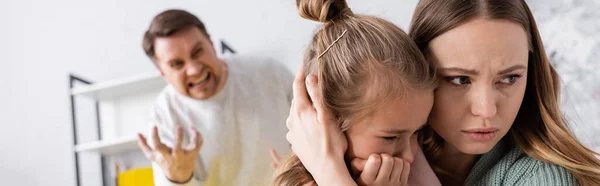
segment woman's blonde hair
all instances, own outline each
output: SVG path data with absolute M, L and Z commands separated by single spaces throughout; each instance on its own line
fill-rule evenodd
M 379 108 L 391 100 L 400 98 L 408 90 L 432 90 L 435 84 L 434 71 L 414 43 L 405 32 L 393 24 L 380 18 L 370 16 L 353 14 L 344 0 L 296 0 L 297 6 L 301 17 L 324 23 L 314 36 L 305 53 L 303 67 L 306 74 L 315 74 L 318 78 L 318 88 L 322 93 L 325 105 L 330 109 L 342 131 L 349 129 L 352 121 L 361 119 Z M 274 180 L 273 185 L 298 186 L 312 182 L 313 178 L 294 154 L 288 161 L 281 166 Z
M 538 160 L 555 164 L 563 167 L 570 171 L 581 185 L 600 185 L 600 161 L 593 155 L 599 155 L 580 143 L 569 129 L 565 120 L 559 109 L 559 103 L 560 83 L 558 75 L 548 59 L 533 15 L 524 0 L 421 0 L 418 4 L 412 19 L 409 35 L 428 59 L 429 55 L 428 46 L 430 41 L 448 31 L 475 18 L 498 19 L 508 20 L 521 25 L 527 33 L 529 42 L 529 64 L 526 90 L 522 104 L 510 132 L 514 142 L 528 155 Z M 420 137 L 424 152 L 435 170 L 439 173 L 449 172 L 440 169 L 434 164 L 440 155 L 440 151 L 444 144 L 444 140 L 429 127 L 428 131 L 422 133 Z

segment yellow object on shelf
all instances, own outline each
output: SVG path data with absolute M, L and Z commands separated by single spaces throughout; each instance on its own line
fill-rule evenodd
M 124 172 L 119 172 L 117 178 L 117 186 L 154 186 L 152 167 L 144 167 L 142 168 L 137 168 L 128 170 Z

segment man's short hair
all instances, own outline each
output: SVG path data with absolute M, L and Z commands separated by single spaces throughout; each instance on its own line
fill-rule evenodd
M 199 18 L 192 14 L 186 11 L 182 10 L 174 9 L 170 9 L 172 10 L 167 10 L 155 16 L 152 21 L 148 29 L 144 34 L 142 46 L 144 50 L 148 57 L 155 61 L 155 57 L 154 44 L 156 38 L 163 37 L 168 37 L 184 29 L 191 27 L 196 27 L 209 38 L 209 35 L 203 23 Z

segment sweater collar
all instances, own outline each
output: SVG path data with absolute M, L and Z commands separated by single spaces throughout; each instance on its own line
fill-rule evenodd
M 482 177 L 486 175 L 488 171 L 500 161 L 514 146 L 510 135 L 506 135 L 503 139 L 499 141 L 493 149 L 486 153 L 482 155 L 471 170 L 468 177 L 465 181 L 465 185 L 481 179 Z

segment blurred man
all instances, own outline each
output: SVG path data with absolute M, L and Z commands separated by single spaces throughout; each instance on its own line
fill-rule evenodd
M 290 71 L 281 64 L 267 58 L 244 56 L 237 56 L 225 59 L 218 58 L 212 41 L 204 25 L 196 16 L 181 10 L 168 10 L 155 16 L 143 39 L 143 48 L 169 85 L 160 93 L 151 114 L 150 124 L 152 129 L 147 140 L 143 135 L 139 135 L 139 145 L 153 165 L 155 184 L 159 186 L 174 185 L 264 185 L 270 171 L 269 147 L 273 147 L 279 152 L 289 150 L 285 137 L 287 130 L 285 124 L 290 106 L 293 76 Z

